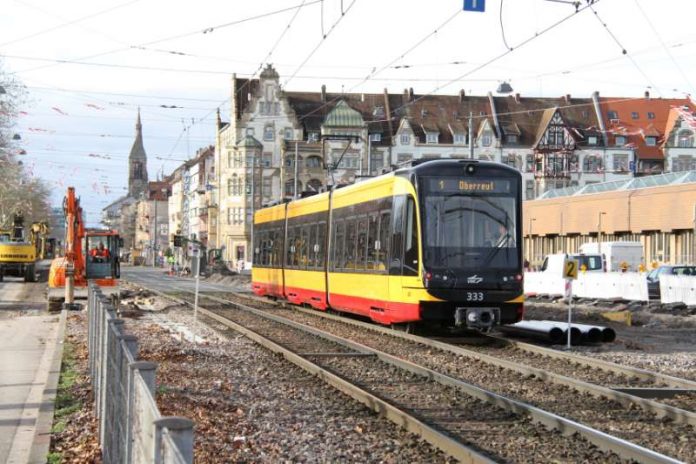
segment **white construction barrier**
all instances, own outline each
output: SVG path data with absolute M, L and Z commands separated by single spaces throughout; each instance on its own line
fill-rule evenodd
M 647 281 L 644 274 L 638 273 L 605 272 L 578 273 L 578 279 L 573 282 L 573 295 L 582 298 L 613 299 L 619 299 L 642 301 L 648 301 Z M 542 272 L 527 272 L 524 276 L 524 294 L 557 295 L 564 295 L 565 280 L 560 276 Z
M 696 305 L 696 277 L 692 276 L 672 275 L 660 275 L 660 294 L 662 303 L 671 303 L 682 302 L 688 305 Z

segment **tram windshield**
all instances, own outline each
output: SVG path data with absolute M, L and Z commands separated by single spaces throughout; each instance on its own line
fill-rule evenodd
M 428 177 L 423 180 L 422 188 L 423 196 L 422 210 L 423 222 L 423 245 L 424 263 L 426 268 L 467 269 L 480 269 L 484 267 L 496 269 L 519 269 L 519 256 L 517 238 L 517 182 L 513 179 L 480 179 L 464 180 L 452 177 Z

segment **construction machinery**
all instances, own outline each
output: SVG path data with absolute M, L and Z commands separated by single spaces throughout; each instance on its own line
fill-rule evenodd
M 48 309 L 52 310 L 64 308 L 71 309 L 80 308 L 75 302 L 75 298 L 86 297 L 86 288 L 90 280 L 100 286 L 116 288 L 120 275 L 119 252 L 122 242 L 117 231 L 108 229 L 86 229 L 84 224 L 83 213 L 79 200 L 76 196 L 74 187 L 68 187 L 63 206 L 66 223 L 66 228 L 64 244 L 65 251 L 64 256 L 55 258 L 51 263 L 49 274 Z
M 6 275 L 11 276 L 23 277 L 25 282 L 36 282 L 36 265 L 37 257 L 35 245 L 27 235 L 24 223 L 24 218 L 21 212 L 18 212 L 13 215 L 13 220 L 12 229 L 0 231 L 0 281 L 2 281 Z

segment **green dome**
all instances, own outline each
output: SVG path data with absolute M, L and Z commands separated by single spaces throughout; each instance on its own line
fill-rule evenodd
M 364 127 L 364 121 L 360 113 L 352 108 L 342 99 L 327 116 L 323 126 L 326 127 Z

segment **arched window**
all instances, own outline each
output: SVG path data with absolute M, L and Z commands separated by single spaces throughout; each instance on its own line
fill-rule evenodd
M 691 148 L 693 145 L 693 132 L 689 130 L 681 130 L 678 135 L 678 147 L 683 148 Z
M 312 179 L 308 181 L 307 186 L 307 190 L 314 192 L 320 192 L 322 188 L 322 182 L 318 179 Z
M 263 141 L 273 141 L 274 139 L 274 129 L 273 125 L 269 124 L 264 127 Z
M 320 157 L 316 156 L 310 156 L 306 159 L 305 163 L 305 167 L 310 169 L 315 168 L 321 168 L 322 166 L 322 160 Z

